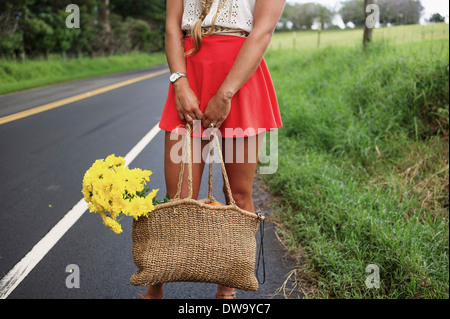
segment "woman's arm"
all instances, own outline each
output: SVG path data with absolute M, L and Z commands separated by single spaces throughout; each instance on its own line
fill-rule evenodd
M 186 64 L 184 42 L 184 35 L 181 29 L 183 10 L 183 0 L 167 0 L 166 36 L 165 41 L 165 49 L 168 63 L 171 73 L 178 72 L 186 73 Z M 175 95 L 175 101 L 178 114 L 181 120 L 186 120 L 192 124 L 195 119 L 201 120 L 202 116 L 202 113 L 199 108 L 200 103 L 197 97 L 190 87 L 188 79 L 186 77 L 182 77 L 174 83 Z
M 224 82 L 217 93 L 210 101 L 203 115 L 202 123 L 205 128 L 209 127 L 210 123 L 216 123 L 218 128 L 229 114 L 231 106 L 231 100 L 235 93 L 247 82 L 257 69 L 271 40 L 274 30 L 284 8 L 285 0 L 256 0 L 254 15 L 254 28 L 242 46 L 233 66 Z

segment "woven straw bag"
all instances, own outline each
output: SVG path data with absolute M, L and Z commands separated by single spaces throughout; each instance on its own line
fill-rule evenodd
M 255 236 L 260 222 L 265 219 L 262 215 L 243 210 L 238 207 L 233 199 L 217 136 L 212 135 L 210 142 L 209 187 L 208 198 L 200 200 L 192 199 L 192 166 L 190 157 L 190 138 L 185 138 L 184 153 L 188 159 L 188 183 L 189 195 L 184 200 L 180 198 L 184 169 L 184 161 L 182 161 L 180 170 L 177 194 L 170 202 L 155 206 L 155 210 L 146 217 L 142 217 L 133 221 L 132 237 L 133 245 L 133 260 L 138 269 L 130 278 L 131 285 L 142 286 L 161 284 L 171 282 L 200 282 L 213 283 L 248 291 L 256 291 L 258 287 L 258 282 L 255 276 L 256 242 Z M 212 206 L 208 204 L 216 201 L 212 195 L 212 168 L 213 140 L 216 143 L 229 205 L 219 206 Z M 188 125 L 188 133 L 192 132 Z

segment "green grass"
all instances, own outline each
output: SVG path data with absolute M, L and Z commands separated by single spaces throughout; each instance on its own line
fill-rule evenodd
M 397 26 L 389 28 L 385 27 L 373 30 L 373 40 L 378 41 L 382 40 L 391 44 L 395 45 L 414 42 L 420 42 L 424 40 L 440 40 L 449 38 L 449 25 L 444 23 L 439 23 L 425 26 L 419 25 Z M 318 31 L 297 31 L 295 32 L 284 32 L 276 33 L 269 46 L 269 50 L 274 50 L 295 49 L 300 51 L 307 50 L 315 50 L 318 46 Z M 331 47 L 353 47 L 362 45 L 362 29 L 348 29 L 346 30 L 328 30 L 320 33 L 320 48 Z
M 166 63 L 166 59 L 164 53 L 146 54 L 140 54 L 136 54 L 109 56 L 111 57 L 83 58 L 69 59 L 65 61 L 60 57 L 56 56 L 52 56 L 49 60 L 28 60 L 24 63 L 16 61 L 6 60 L 0 60 L 0 94 L 4 94 L 47 85 L 102 75 L 125 71 L 129 71 L 146 68 Z
M 308 288 L 310 298 L 448 298 L 449 285 L 448 168 L 448 122 L 449 48 L 448 39 L 421 39 L 420 27 L 414 26 L 409 30 L 418 34 L 420 41 L 404 41 L 396 44 L 384 38 L 376 40 L 366 53 L 361 46 L 347 45 L 327 46 L 322 49 L 296 50 L 278 50 L 276 45 L 266 53 L 266 58 L 277 90 L 284 126 L 279 132 L 279 169 L 274 175 L 261 176 L 271 191 L 279 197 L 276 215 L 284 241 L 289 248 L 303 256 L 295 275 L 298 282 Z M 368 274 L 364 271 L 369 264 L 380 266 L 380 289 L 368 289 L 364 283 Z

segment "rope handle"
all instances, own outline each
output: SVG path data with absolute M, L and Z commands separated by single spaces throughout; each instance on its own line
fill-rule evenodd
M 226 190 L 226 194 L 229 204 L 235 205 L 235 201 L 232 195 L 231 187 L 230 186 L 228 177 L 223 159 L 220 143 L 218 139 L 217 134 L 212 133 L 210 138 L 209 147 L 210 147 L 209 166 L 208 193 L 208 197 L 211 201 L 215 201 L 215 200 L 212 194 L 213 186 L 212 175 L 213 157 L 213 153 L 214 149 L 213 142 L 215 142 L 220 163 L 222 172 L 224 178 L 224 182 Z
M 183 146 L 182 155 L 179 176 L 177 187 L 177 192 L 174 198 L 175 200 L 179 200 L 181 195 L 181 191 L 184 174 L 185 162 L 187 162 L 188 166 L 188 198 L 191 199 L 193 194 L 192 183 L 192 169 L 190 137 L 192 130 L 189 124 L 187 124 L 186 130 L 184 148 Z
M 215 142 L 217 150 L 225 185 L 226 193 L 227 198 L 230 205 L 235 205 L 235 201 L 232 195 L 231 188 L 229 182 L 228 176 L 226 170 L 220 145 L 217 135 L 213 130 L 210 137 L 209 146 L 209 167 L 208 190 L 208 197 L 211 202 L 216 201 L 212 195 L 213 185 L 212 175 L 214 147 L 214 142 Z M 188 168 L 188 198 L 192 199 L 193 190 L 192 181 L 192 171 L 191 148 L 191 140 L 190 136 L 192 131 L 191 125 L 187 122 L 186 128 L 185 141 L 184 143 L 182 159 L 180 167 L 179 178 L 177 188 L 177 192 L 174 198 L 176 200 L 180 199 L 182 182 L 183 182 L 185 163 L 186 161 Z

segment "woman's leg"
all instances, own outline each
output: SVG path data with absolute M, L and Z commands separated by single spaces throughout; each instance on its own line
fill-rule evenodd
M 179 135 L 173 135 L 171 140 L 171 132 L 166 132 L 165 139 L 165 152 L 164 167 L 167 192 L 172 200 L 175 196 L 177 191 L 179 176 L 181 165 L 179 161 L 182 155 L 184 144 L 183 136 Z M 200 158 L 197 149 L 195 149 L 196 153 L 192 166 L 193 193 L 192 198 L 197 199 L 199 192 L 202 175 L 205 164 L 200 154 Z M 149 286 L 146 293 L 145 297 L 151 299 L 161 299 L 163 296 L 163 285 Z M 187 172 L 188 166 L 186 163 L 183 178 L 181 190 L 181 198 L 184 198 L 188 196 L 188 185 L 187 181 L 188 171 Z M 200 146 L 202 151 L 205 145 L 207 145 L 208 141 L 200 141 L 200 138 L 191 139 L 191 159 L 193 159 L 192 149 L 194 148 L 194 143 L 197 143 L 196 147 Z
M 181 164 L 179 160 L 180 160 L 184 146 L 184 140 L 182 135 L 173 135 L 171 140 L 171 133 L 166 132 L 165 141 L 165 157 L 164 161 L 165 165 L 164 167 L 167 192 L 172 199 L 176 195 Z M 191 157 L 192 163 L 192 187 L 193 191 L 192 198 L 197 199 L 199 192 L 205 162 L 201 155 L 201 151 L 209 142 L 198 138 L 191 138 Z M 184 164 L 184 172 L 180 198 L 184 198 L 188 196 L 188 185 L 187 181 L 188 173 L 188 165 Z M 194 150 L 196 154 L 192 154 Z
M 227 145 L 231 140 L 223 139 L 223 143 L 222 147 L 224 160 L 232 194 L 237 206 L 247 211 L 254 212 L 254 207 L 252 195 L 253 185 L 258 159 L 259 149 L 265 136 L 265 132 L 256 136 L 237 139 L 232 139 L 232 145 Z M 229 295 L 234 292 L 234 288 L 218 285 L 217 294 L 225 295 Z M 225 184 L 223 189 L 226 199 L 227 197 Z M 226 154 L 227 151 L 232 151 L 232 156 Z

